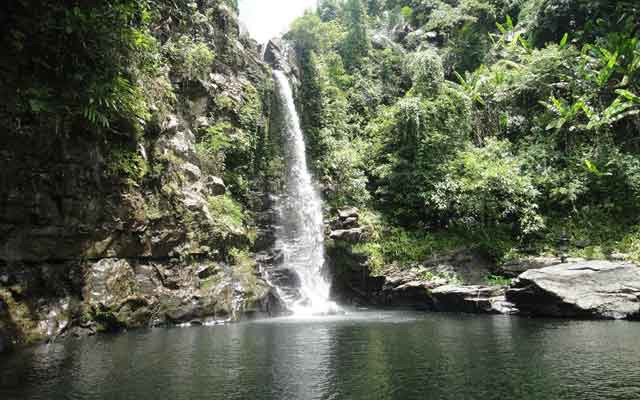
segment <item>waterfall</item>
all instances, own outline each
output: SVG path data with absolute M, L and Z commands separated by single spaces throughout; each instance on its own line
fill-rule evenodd
M 286 141 L 285 147 L 286 167 L 286 182 L 284 194 L 277 199 L 276 206 L 278 223 L 276 247 L 280 249 L 284 257 L 283 268 L 297 274 L 299 288 L 295 296 L 285 293 L 281 295 L 288 308 L 296 314 L 324 314 L 336 312 L 337 306 L 329 300 L 330 285 L 323 273 L 325 261 L 324 254 L 324 228 L 321 197 L 314 187 L 307 164 L 304 140 L 293 98 L 291 86 L 285 74 L 277 69 L 274 73 L 277 89 L 282 108 L 283 135 Z

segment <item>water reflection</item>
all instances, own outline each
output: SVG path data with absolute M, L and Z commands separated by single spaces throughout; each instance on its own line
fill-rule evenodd
M 638 324 L 622 322 L 546 321 L 515 318 L 403 313 L 366 313 L 334 318 L 280 319 L 224 326 L 165 329 L 72 341 L 34 348 L 0 359 L 0 399 L 8 399 L 316 399 L 549 399 L 588 400 L 640 398 L 640 350 L 637 345 Z

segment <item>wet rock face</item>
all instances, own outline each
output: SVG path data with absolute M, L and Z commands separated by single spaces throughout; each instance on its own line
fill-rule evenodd
M 20 344 L 50 339 L 66 335 L 86 335 L 98 332 L 169 324 L 188 323 L 195 319 L 225 321 L 254 316 L 274 316 L 282 311 L 277 298 L 268 284 L 256 275 L 257 271 L 250 267 L 219 264 L 209 261 L 187 263 L 178 261 L 144 261 L 113 258 L 83 264 L 71 262 L 57 265 L 23 266 L 8 272 L 8 285 L 0 288 L 0 334 L 5 350 L 11 343 Z
M 329 234 L 329 238 L 338 242 L 353 243 L 359 242 L 366 237 L 366 233 L 364 229 L 359 226 L 359 210 L 354 207 L 345 207 L 337 211 L 337 216 L 333 219 L 332 219 L 330 224 L 331 230 Z
M 377 301 L 389 306 L 409 306 L 434 311 L 497 314 L 513 314 L 517 312 L 516 308 L 505 299 L 506 286 L 489 286 L 481 284 L 481 279 L 472 274 L 468 274 L 467 270 L 469 263 L 475 263 L 475 268 L 485 272 L 481 272 L 485 277 L 488 272 L 481 259 L 468 259 L 468 255 L 460 254 L 432 261 L 429 265 L 403 270 L 389 270 L 384 277 L 385 281 L 381 290 L 377 295 Z
M 239 38 L 236 12 L 221 2 L 204 1 L 197 4 L 208 18 L 191 29 L 192 33 L 215 47 L 216 57 L 210 72 L 195 80 L 170 75 L 177 99 L 175 109 L 164 112 L 148 124 L 144 139 L 138 141 L 126 132 L 106 138 L 79 132 L 58 135 L 48 131 L 23 134 L 4 132 L 0 154 L 0 348 L 12 343 L 29 343 L 65 335 L 82 335 L 104 330 L 145 326 L 161 323 L 186 322 L 192 318 L 242 318 L 254 314 L 278 312 L 278 301 L 262 278 L 257 265 L 231 265 L 230 249 L 244 249 L 249 259 L 251 241 L 246 226 L 223 227 L 209 201 L 216 196 L 228 195 L 226 183 L 208 168 L 205 160 L 196 150 L 197 137 L 222 115 L 214 100 L 220 96 L 228 96 L 237 107 L 224 110 L 224 119 L 239 124 L 241 108 L 250 101 L 247 93 L 268 79 L 268 71 L 259 58 L 253 42 Z M 131 177 L 114 167 L 119 152 L 140 160 L 148 174 L 142 177 Z M 172 24 L 167 24 L 158 33 L 161 42 L 184 32 L 172 32 Z
M 532 315 L 560 317 L 576 317 L 602 319 L 638 319 L 640 315 L 640 269 L 636 264 L 604 261 L 589 261 L 556 265 L 540 269 L 530 270 L 520 275 L 507 292 L 507 299 L 515 304 L 521 311 Z
M 289 78 L 299 79 L 300 77 L 298 62 L 295 56 L 295 53 L 288 43 L 279 38 L 274 38 L 268 42 L 264 51 L 264 61 L 269 64 L 275 69 L 283 71 Z
M 332 296 L 343 303 L 359 305 L 369 305 L 391 307 L 406 307 L 423 310 L 435 311 L 498 314 L 514 314 L 518 312 L 517 308 L 505 298 L 506 286 L 488 286 L 484 284 L 484 279 L 491 271 L 492 266 L 490 262 L 471 253 L 461 252 L 435 258 L 415 267 L 402 269 L 392 266 L 383 271 L 381 276 L 371 276 L 368 267 L 367 257 L 353 253 L 349 245 L 338 245 L 327 249 L 334 279 Z M 344 213 L 344 220 L 350 217 L 350 213 Z
M 46 263 L 37 265 L 19 264 L 12 264 L 0 266 L 0 274 L 4 277 L 3 282 L 0 286 L 0 336 L 4 336 L 5 346 L 56 337 L 67 333 L 79 309 L 79 295 L 77 288 L 82 282 L 82 275 L 77 266 L 70 263 Z

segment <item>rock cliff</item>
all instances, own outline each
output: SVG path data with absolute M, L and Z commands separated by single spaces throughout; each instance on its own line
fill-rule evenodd
M 28 130 L 4 132 L 0 149 L 0 350 L 16 344 L 30 343 L 69 334 L 82 334 L 171 323 L 223 321 L 259 314 L 276 315 L 282 308 L 270 285 L 262 277 L 252 253 L 261 236 L 255 212 L 264 210 L 264 167 L 272 158 L 269 143 L 270 69 L 259 60 L 257 43 L 239 34 L 236 12 L 222 1 L 200 1 L 189 18 L 166 14 L 165 22 L 156 26 L 154 34 L 164 49 L 174 42 L 199 40 L 215 52 L 215 59 L 196 77 L 169 63 L 157 85 L 168 84 L 176 96 L 166 109 L 155 109 L 153 118 L 145 124 L 143 138 L 129 131 L 109 138 L 68 128 L 63 134 L 35 126 Z M 221 161 L 201 144 L 221 129 L 233 139 L 231 146 L 246 148 L 242 154 L 231 154 Z M 245 167 L 233 169 L 234 162 Z

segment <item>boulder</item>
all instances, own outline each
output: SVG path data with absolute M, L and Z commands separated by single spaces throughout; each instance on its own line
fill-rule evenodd
M 352 228 L 357 227 L 358 223 L 358 218 L 354 217 L 350 217 L 345 219 L 341 222 L 343 228 Z
M 413 31 L 413 28 L 408 24 L 398 24 L 393 28 L 391 33 L 391 37 L 394 42 L 403 42 L 407 35 Z
M 298 69 L 298 62 L 295 56 L 295 52 L 290 44 L 284 41 L 280 38 L 273 38 L 266 45 L 263 58 L 265 62 L 273 67 L 274 69 L 283 71 L 296 84 L 300 75 Z
M 180 121 L 176 115 L 172 114 L 171 113 L 161 125 L 162 132 L 169 135 L 175 135 L 178 131 L 180 128 Z
M 338 241 L 342 241 L 350 243 L 355 243 L 361 240 L 363 236 L 363 228 L 354 228 L 352 229 L 344 229 L 332 231 L 330 234 L 330 239 Z
M 219 271 L 217 267 L 209 264 L 210 265 L 204 265 L 198 268 L 196 271 L 198 278 L 202 279 L 206 279 L 218 273 Z
M 530 257 L 514 261 L 508 262 L 501 267 L 501 271 L 502 275 L 514 278 L 531 269 L 538 269 L 560 264 L 562 263 L 559 257 Z
M 403 52 L 403 48 L 389 38 L 386 34 L 379 32 L 373 34 L 371 38 L 371 43 L 374 48 L 379 50 L 390 49 L 399 52 Z
M 601 261 L 591 261 L 558 265 L 527 271 L 512 283 L 505 297 L 524 313 L 536 316 L 571 317 L 602 319 L 637 319 L 640 315 L 640 268 L 634 264 L 628 263 Z
M 384 284 L 382 293 L 381 294 L 383 304 L 387 306 L 400 307 L 409 307 L 422 310 L 428 310 L 432 309 L 432 300 L 430 295 L 430 291 L 434 286 L 431 282 L 423 281 L 410 281 L 394 287 L 390 287 L 387 283 Z
M 183 176 L 187 177 L 190 181 L 194 181 L 200 179 L 202 175 L 201 169 L 195 165 L 191 163 L 187 162 L 185 162 L 179 165 L 180 169 L 182 170 Z
M 270 275 L 270 279 L 271 283 L 279 287 L 294 288 L 299 288 L 301 284 L 300 279 L 298 275 L 294 270 L 286 268 L 278 268 L 271 271 Z
M 283 56 L 282 54 L 284 45 L 281 39 L 277 38 L 272 38 L 274 39 L 269 40 L 264 50 L 264 61 L 267 63 L 272 65 L 277 68 L 282 66 L 278 64 Z
M 338 210 L 338 215 L 341 220 L 345 220 L 349 218 L 355 218 L 357 221 L 359 214 L 358 216 L 359 211 L 357 208 L 353 207 L 349 207 Z
M 225 194 L 226 192 L 226 186 L 224 182 L 221 178 L 214 176 L 209 176 L 206 181 L 206 184 L 208 188 L 214 196 L 220 196 Z

